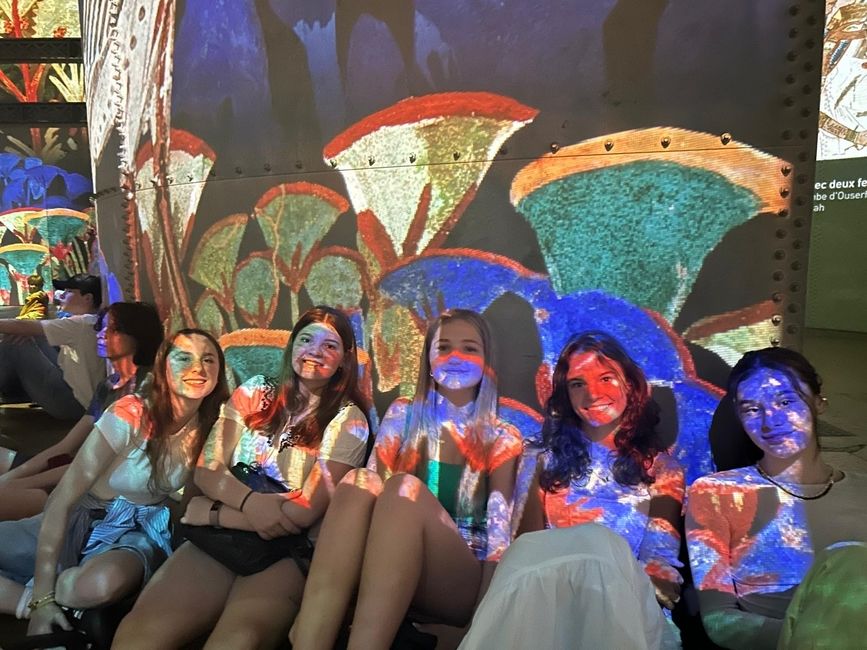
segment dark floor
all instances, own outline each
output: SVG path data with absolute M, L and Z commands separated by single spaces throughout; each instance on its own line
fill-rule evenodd
M 867 334 L 819 330 L 807 330 L 804 342 L 804 353 L 818 369 L 824 380 L 824 392 L 829 401 L 828 409 L 820 420 L 819 434 L 825 455 L 831 463 L 845 470 L 867 472 L 867 346 Z M 39 409 L 22 406 L 1 406 L 0 411 L 0 447 L 6 447 L 32 454 L 54 443 L 69 429 L 72 423 L 54 420 Z M 0 615 L 0 648 L 4 642 L 22 636 L 26 631 L 26 626 L 12 617 Z

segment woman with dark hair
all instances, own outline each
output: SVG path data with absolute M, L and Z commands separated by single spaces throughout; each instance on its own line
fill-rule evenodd
M 826 405 L 817 371 L 800 353 L 783 348 L 768 348 L 747 353 L 730 372 L 728 394 L 746 433 L 761 455 L 756 464 L 721 472 L 697 480 L 690 488 L 686 521 L 688 549 L 705 630 L 716 644 L 728 648 L 826 647 L 841 648 L 863 647 L 863 633 L 859 628 L 867 611 L 867 519 L 864 515 L 864 496 L 867 492 L 867 475 L 829 466 L 820 453 L 816 430 L 819 415 Z
M 153 382 L 144 396 L 130 395 L 120 398 L 102 415 L 48 502 L 39 537 L 32 596 L 29 603 L 31 633 L 49 633 L 53 625 L 71 629 L 60 605 L 78 609 L 92 608 L 119 600 L 145 583 L 171 551 L 166 497 L 182 487 L 228 394 L 222 350 L 212 336 L 201 330 L 184 328 L 162 344 L 155 361 Z
M 497 417 L 497 388 L 493 365 L 493 343 L 487 323 L 478 313 L 455 308 L 442 313 L 427 329 L 414 399 L 394 401 L 383 418 L 368 469 L 350 473 L 338 487 L 322 528 L 298 620 L 290 636 L 294 648 L 332 648 L 356 589 L 358 596 L 349 639 L 349 648 L 389 648 L 408 610 L 451 624 L 465 625 L 485 584 L 485 566 L 497 560 L 510 541 L 509 521 L 516 459 L 521 453 L 520 432 Z
M 540 647 L 560 647 L 562 642 L 574 647 L 655 647 L 672 642 L 671 631 L 653 597 L 670 610 L 679 598 L 681 579 L 679 572 L 680 522 L 685 477 L 679 464 L 663 450 L 656 428 L 659 410 L 643 372 L 613 337 L 597 331 L 574 336 L 561 351 L 553 372 L 553 391 L 546 405 L 542 436 L 542 451 L 518 533 L 552 529 L 519 537 L 505 555 L 462 647 L 498 647 L 499 640 L 520 648 L 524 642 Z M 634 619 L 619 626 L 592 625 L 594 615 L 608 619 L 615 610 Z
M 59 442 L 29 459 L 16 454 L 12 469 L 0 476 L 0 520 L 17 520 L 41 513 L 49 493 L 59 481 L 77 451 L 91 430 L 94 423 L 112 402 L 140 387 L 151 369 L 158 348 L 163 339 L 163 328 L 155 308 L 150 304 L 117 302 L 101 312 L 95 328 L 97 332 L 97 355 L 108 360 L 112 370 L 105 381 L 97 387 L 87 412 Z M 6 575 L 12 572 L 0 556 L 0 572 Z M 0 540 L 9 541 L 8 530 L 0 525 Z M 35 536 L 39 524 L 30 529 Z
M 235 390 L 208 439 L 195 474 L 195 483 L 205 495 L 192 498 L 182 521 L 190 526 L 212 526 L 256 533 L 266 540 L 303 535 L 304 552 L 311 551 L 308 537 L 315 540 L 317 525 L 328 507 L 333 489 L 348 471 L 363 464 L 369 434 L 365 400 L 359 390 L 356 344 L 350 322 L 340 311 L 320 305 L 303 313 L 290 334 L 279 382 L 257 375 Z M 213 629 L 205 647 L 272 647 L 284 636 L 293 620 L 304 588 L 304 557 L 285 556 L 254 572 L 242 574 L 188 540 L 177 550 L 142 594 L 132 611 L 123 621 L 114 640 L 116 648 L 177 648 Z M 284 493 L 256 492 L 232 472 L 241 465 L 290 490 Z

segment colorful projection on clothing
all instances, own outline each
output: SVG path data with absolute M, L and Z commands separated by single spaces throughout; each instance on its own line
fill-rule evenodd
M 287 328 L 306 306 L 325 302 L 351 312 L 380 412 L 395 395 L 408 395 L 415 384 L 425 322 L 450 306 L 489 312 L 507 355 L 504 365 L 519 364 L 525 371 L 500 376 L 501 393 L 517 407 L 503 410 L 531 435 L 557 353 L 571 333 L 598 328 L 616 335 L 656 387 L 673 394 L 674 457 L 685 466 L 688 482 L 713 469 L 706 434 L 721 391 L 703 377 L 720 378 L 733 357 L 782 337 L 784 312 L 771 299 L 775 220 L 791 218 L 798 183 L 812 168 L 795 162 L 803 144 L 787 142 L 777 131 L 788 118 L 774 93 L 784 84 L 788 33 L 783 3 L 773 0 L 777 13 L 744 0 L 710 7 L 674 0 L 658 11 L 641 3 L 600 3 L 580 10 L 548 1 L 479 7 L 475 3 L 417 0 L 397 10 L 366 2 L 335 8 L 332 3 L 218 2 L 164 0 L 145 7 L 84 2 L 83 15 L 88 102 L 97 187 L 107 190 L 99 204 L 99 231 L 117 235 L 106 259 L 133 297 L 154 298 L 171 326 L 204 324 L 232 340 L 241 382 L 264 360 L 280 357 L 270 327 Z M 692 40 L 690 62 L 682 56 L 686 32 Z M 752 37 L 734 39 L 743 26 Z

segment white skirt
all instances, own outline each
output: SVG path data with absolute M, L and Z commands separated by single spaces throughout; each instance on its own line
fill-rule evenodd
M 594 523 L 566 528 L 553 529 L 522 535 L 507 550 L 495 572 L 489 589 L 480 604 L 459 650 L 516 649 L 525 650 L 558 650 L 570 648 L 594 650 L 655 650 L 680 647 L 676 632 L 666 619 L 656 599 L 654 587 L 632 554 L 626 541 L 606 527 Z

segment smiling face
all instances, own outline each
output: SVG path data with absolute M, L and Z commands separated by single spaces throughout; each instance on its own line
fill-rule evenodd
M 600 440 L 612 432 L 619 426 L 627 405 L 627 382 L 618 364 L 593 352 L 576 352 L 570 356 L 567 377 L 567 386 L 570 404 L 582 423 L 582 429 L 587 437 L 593 440 Z
M 812 394 L 806 387 L 796 385 L 791 377 L 782 371 L 769 368 L 760 368 L 740 382 L 737 388 L 737 412 L 744 429 L 753 442 L 767 455 L 782 459 L 797 456 L 816 445 L 813 411 L 804 396 Z
M 340 368 L 346 354 L 342 340 L 335 328 L 325 322 L 314 322 L 303 328 L 294 339 L 291 356 L 292 360 L 292 367 L 299 379 L 308 389 L 315 390 L 325 386 Z
M 174 395 L 185 400 L 200 400 L 208 396 L 217 385 L 220 368 L 218 352 L 211 341 L 205 337 L 197 334 L 186 335 L 181 333 L 174 340 L 167 358 L 166 377 L 169 388 Z
M 97 354 L 101 357 L 111 360 L 116 360 L 128 356 L 134 355 L 136 350 L 136 342 L 134 338 L 127 334 L 119 332 L 116 328 L 113 317 L 108 313 L 103 320 L 103 326 L 97 333 Z
M 429 356 L 432 376 L 439 388 L 453 391 L 475 389 L 480 383 L 485 369 L 484 348 L 481 336 L 475 326 L 464 320 L 454 318 L 445 322 L 438 328 L 431 345 Z

